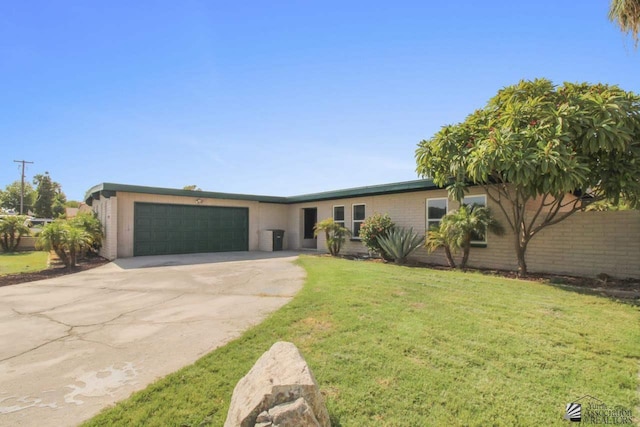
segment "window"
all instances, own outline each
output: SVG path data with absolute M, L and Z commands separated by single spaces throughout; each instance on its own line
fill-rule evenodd
M 475 206 L 486 207 L 486 195 L 475 195 L 473 196 L 466 196 L 463 200 L 463 204 L 471 207 Z M 473 234 L 471 242 L 473 244 L 482 244 L 486 245 L 487 241 L 486 235 L 487 234 L 485 229 L 481 234 L 475 233 Z
M 427 231 L 433 226 L 439 226 L 442 219 L 448 212 L 448 198 L 436 198 L 434 199 L 427 199 L 427 219 L 426 217 Z
M 333 209 L 333 218 L 334 222 L 342 226 L 343 228 L 345 224 L 344 206 L 334 206 Z
M 353 225 L 352 234 L 353 238 L 359 239 L 359 234 L 360 228 L 365 218 L 365 204 L 359 204 L 357 205 L 352 205 L 352 221 Z

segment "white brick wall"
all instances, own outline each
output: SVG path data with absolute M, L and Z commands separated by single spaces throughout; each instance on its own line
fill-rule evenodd
M 527 251 L 526 260 L 530 272 L 546 272 L 594 277 L 602 272 L 614 277 L 640 277 L 640 211 L 620 211 L 616 212 L 578 212 L 567 219 L 542 231 L 531 240 Z M 301 233 L 301 209 L 307 207 L 318 207 L 318 220 L 332 216 L 332 206 L 345 205 L 345 225 L 351 230 L 352 204 L 366 203 L 366 217 L 377 213 L 387 213 L 398 226 L 413 227 L 414 231 L 423 235 L 426 233 L 426 199 L 447 197 L 447 190 L 434 190 L 386 195 L 354 198 L 290 205 L 290 234 Z M 505 236 L 487 235 L 487 248 L 472 248 L 469 261 L 470 267 L 516 270 L 515 237 L 509 230 Z M 428 263 L 447 265 L 442 249 L 430 254 L 422 247 L 414 254 L 413 259 Z M 366 253 L 366 248 L 360 241 L 347 241 L 342 251 L 346 254 Z M 488 199 L 488 205 L 507 230 L 508 224 L 499 208 Z M 318 236 L 318 251 L 326 252 L 324 236 Z M 485 194 L 481 188 L 471 188 L 469 195 Z M 289 242 L 293 249 L 300 249 L 300 243 L 294 239 Z M 449 201 L 449 211 L 457 208 L 456 202 Z

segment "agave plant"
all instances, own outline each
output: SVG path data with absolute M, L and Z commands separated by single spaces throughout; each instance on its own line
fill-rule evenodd
M 378 236 L 378 241 L 382 249 L 393 259 L 396 264 L 405 264 L 409 255 L 423 245 L 424 238 L 414 233 L 413 228 L 406 229 L 399 227 L 394 227 L 388 231 L 386 235 Z

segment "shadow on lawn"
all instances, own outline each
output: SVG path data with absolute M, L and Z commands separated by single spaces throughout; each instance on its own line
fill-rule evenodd
M 491 276 L 533 282 L 550 286 L 569 292 L 602 297 L 640 307 L 640 279 L 636 278 L 622 279 L 613 278 L 603 273 L 596 278 L 583 277 L 546 273 L 530 273 L 524 278 L 518 276 L 516 272 L 507 270 L 468 268 L 464 270 L 456 269 L 441 265 L 415 262 L 405 265 L 412 268 L 421 268 L 445 271 L 452 271 L 476 273 Z M 380 259 L 352 256 L 342 256 L 342 258 L 358 261 L 386 262 Z

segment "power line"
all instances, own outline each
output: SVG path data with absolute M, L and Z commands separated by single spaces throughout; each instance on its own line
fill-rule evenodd
M 31 164 L 35 163 L 31 161 L 19 160 L 14 160 L 14 162 L 23 164 L 22 165 L 21 180 L 21 187 L 20 208 L 20 215 L 24 214 L 23 213 L 24 207 L 24 190 L 25 168 L 25 164 Z

